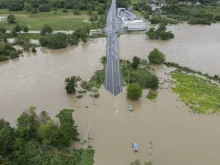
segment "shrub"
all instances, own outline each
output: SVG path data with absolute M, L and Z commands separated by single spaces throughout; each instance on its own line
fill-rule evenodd
M 49 12 L 50 10 L 50 5 L 48 4 L 41 4 L 39 7 L 39 11 L 42 12 Z
M 69 79 L 69 77 L 65 79 L 65 82 L 66 86 L 65 87 L 67 94 L 73 94 L 77 91 L 76 90 L 75 88 L 77 87 L 77 82 L 82 80 L 81 79 L 79 76 L 73 76 L 71 77 Z
M 0 54 L 0 63 L 1 61 L 5 61 L 9 60 L 9 57 L 7 56 L 1 56 Z
M 140 63 L 140 61 L 141 59 L 135 56 L 134 58 L 133 56 L 133 60 L 131 65 L 133 69 L 137 69 L 137 68 Z
M 36 51 L 35 47 L 32 47 L 31 51 L 33 52 L 37 52 Z
M 31 11 L 32 14 L 34 14 L 38 12 L 37 8 L 33 8 Z
M 45 24 L 42 29 L 41 32 L 42 35 L 51 34 L 53 31 L 52 27 L 50 25 L 46 24 Z
M 8 29 L 0 27 L 0 33 L 6 33 L 6 30 Z
M 12 24 L 15 23 L 15 15 L 13 14 L 9 14 L 7 17 L 7 21 Z
M 14 51 L 10 53 L 10 57 L 11 59 L 15 59 L 15 58 L 19 57 L 19 56 L 18 52 Z
M 142 90 L 141 86 L 137 83 L 132 83 L 134 84 L 130 84 L 127 89 L 127 97 L 128 97 L 133 100 L 136 100 L 140 98 L 141 96 L 142 98 Z
M 79 10 L 75 10 L 73 11 L 74 15 L 80 15 L 80 14 Z
M 147 94 L 147 98 L 150 98 L 148 99 L 153 100 L 157 98 L 157 92 L 155 91 L 150 90 L 148 96 Z
M 82 95 L 77 95 L 76 98 L 78 99 L 80 99 L 84 96 Z
M 49 48 L 58 49 L 67 47 L 68 43 L 68 38 L 67 34 L 62 33 L 58 33 L 56 34 L 52 34 L 54 35 L 47 36 L 47 43 L 48 43 L 47 45 Z
M 220 15 L 216 15 L 218 16 L 214 16 L 216 17 L 214 18 L 216 21 L 220 21 Z
M 158 88 L 159 81 L 156 75 L 148 71 L 144 70 L 138 70 L 134 72 L 131 72 L 131 81 L 134 82 L 138 83 L 142 88 L 149 88 L 154 89 Z
M 41 46 L 47 46 L 48 42 L 47 41 L 47 37 L 45 36 L 41 36 L 43 37 L 40 37 L 39 41 Z
M 67 9 L 63 9 L 63 12 L 68 12 L 68 10 Z
M 150 62 L 150 63 L 157 64 L 162 64 L 165 60 L 166 59 L 165 55 L 161 52 L 160 53 L 159 49 L 155 48 L 154 50 L 149 53 L 148 58 Z

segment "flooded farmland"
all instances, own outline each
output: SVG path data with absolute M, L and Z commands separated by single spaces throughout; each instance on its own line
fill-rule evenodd
M 67 76 L 78 75 L 88 81 L 95 70 L 102 68 L 100 61 L 101 56 L 105 55 L 106 43 L 106 38 L 101 38 L 74 46 L 59 50 L 52 50 L 44 48 L 37 48 L 37 54 L 27 53 L 24 56 L 14 60 L 0 63 L 0 116 L 12 122 L 20 115 L 22 111 L 30 106 L 36 106 L 39 112 L 43 110 L 48 111 L 51 116 L 55 116 L 61 109 L 70 108 L 76 110 L 73 114 L 81 134 L 80 138 L 84 139 L 85 128 L 89 117 L 90 143 L 96 151 L 95 158 L 95 165 L 126 165 L 138 158 L 143 161 L 152 160 L 155 165 L 205 165 L 209 164 L 214 165 L 218 165 L 220 161 L 218 153 L 220 152 L 220 145 L 218 142 L 220 138 L 220 129 L 219 116 L 215 115 L 202 115 L 192 114 L 185 104 L 179 101 L 177 95 L 171 92 L 169 85 L 161 87 L 158 91 L 158 98 L 154 102 L 146 98 L 146 90 L 139 101 L 133 102 L 127 99 L 125 90 L 118 96 L 114 97 L 102 87 L 100 90 L 100 98 L 95 100 L 95 105 L 93 105 L 92 97 L 86 96 L 81 99 L 77 99 L 73 96 L 67 95 L 64 88 L 64 81 Z M 166 54 L 167 61 L 179 63 L 181 65 L 210 74 L 220 74 L 220 30 L 219 32 L 220 24 L 214 24 L 210 26 L 191 26 L 185 25 L 173 26 L 168 27 L 175 33 L 175 38 L 170 41 L 150 41 L 145 39 L 144 33 L 122 35 L 119 39 L 120 58 L 131 59 L 134 55 L 143 58 L 147 58 L 148 53 L 156 47 Z M 163 66 L 153 66 L 157 74 L 162 79 L 169 79 L 169 75 L 170 69 Z M 139 143 L 140 152 L 136 153 L 132 153 L 131 144 L 134 142 Z M 132 104 L 134 108 L 133 112 L 128 111 L 128 104 Z

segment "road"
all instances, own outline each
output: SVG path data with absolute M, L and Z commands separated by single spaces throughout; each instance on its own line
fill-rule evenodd
M 122 88 L 121 75 L 119 62 L 118 43 L 118 32 L 116 16 L 116 0 L 112 0 L 112 3 L 108 14 L 106 26 L 107 42 L 106 52 L 107 60 L 106 68 L 105 73 L 105 80 L 104 85 L 106 90 L 110 92 L 115 96 L 122 92 Z

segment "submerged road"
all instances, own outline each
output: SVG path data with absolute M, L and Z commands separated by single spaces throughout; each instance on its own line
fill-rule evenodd
M 120 68 L 119 62 L 118 43 L 118 32 L 116 16 L 116 0 L 112 0 L 112 3 L 108 14 L 106 26 L 107 42 L 106 52 L 107 60 L 105 74 L 105 80 L 104 85 L 106 90 L 109 91 L 115 96 L 120 93 L 122 92 L 122 86 Z

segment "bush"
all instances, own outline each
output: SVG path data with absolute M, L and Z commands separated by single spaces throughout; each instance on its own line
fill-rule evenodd
M 63 12 L 68 12 L 68 10 L 67 9 L 63 9 Z
M 82 80 L 81 79 L 79 76 L 73 76 L 71 77 L 69 79 L 69 77 L 65 79 L 65 82 L 66 86 L 65 87 L 67 94 L 73 94 L 77 91 L 76 90 L 75 88 L 77 87 L 77 82 Z
M 40 37 L 39 41 L 41 46 L 47 46 L 48 45 L 47 38 L 46 36 L 41 36 L 43 37 Z
M 134 84 L 130 84 L 127 89 L 127 97 L 128 97 L 133 100 L 136 100 L 140 98 L 141 96 L 142 98 L 142 89 L 138 83 L 132 83 Z
M 31 51 L 33 52 L 37 52 L 36 51 L 35 47 L 32 47 Z
M 62 33 L 58 33 L 56 34 L 55 34 L 47 36 L 47 45 L 49 48 L 58 49 L 67 47 L 68 43 L 68 38 L 67 34 Z
M 151 91 L 153 90 L 149 91 L 149 95 L 148 93 L 147 98 L 150 98 L 148 99 L 153 100 L 157 98 L 157 92 L 155 91 Z
M 218 16 L 214 16 L 216 17 L 214 18 L 216 21 L 220 21 L 220 15 L 216 15 Z
M 140 63 L 141 59 L 135 56 L 134 58 L 133 56 L 133 60 L 131 65 L 133 69 L 137 69 L 137 68 Z
M 7 17 L 7 21 L 12 24 L 15 23 L 15 15 L 13 14 L 9 14 Z
M 76 98 L 78 99 L 80 99 L 84 96 L 82 95 L 77 95 Z
M 156 39 L 167 40 L 171 38 L 174 38 L 174 34 L 170 31 L 168 32 L 166 32 L 166 24 L 164 23 L 160 23 L 160 24 L 157 30 L 154 29 L 156 28 L 150 28 L 146 33 L 147 36 L 151 39 Z
M 6 30 L 8 29 L 0 27 L 0 33 L 6 33 Z
M 149 53 L 148 58 L 150 62 L 150 63 L 157 64 L 162 64 L 165 60 L 166 59 L 165 55 L 161 52 L 160 53 L 159 49 L 155 48 L 154 50 Z
M 20 3 L 12 3 L 8 5 L 8 7 L 9 11 L 21 11 L 23 9 L 23 5 Z
M 41 4 L 39 7 L 39 11 L 42 12 L 49 12 L 50 10 L 50 5 L 48 4 Z
M 37 8 L 33 8 L 31 11 L 32 14 L 34 14 L 38 12 Z
M 74 15 L 80 15 L 80 14 L 79 10 L 75 10 L 73 11 Z
M 132 82 L 136 82 L 137 83 L 143 88 L 149 88 L 154 89 L 158 88 L 159 81 L 156 75 L 148 71 L 144 70 L 138 70 L 134 72 L 131 72 L 131 78 L 130 78 Z
M 1 61 L 5 61 L 9 60 L 9 57 L 7 56 L 1 56 L 0 54 L 0 63 Z
M 42 29 L 41 32 L 42 35 L 51 34 L 53 31 L 52 27 L 50 25 L 46 24 L 45 24 Z
M 14 51 L 10 53 L 10 58 L 13 59 L 20 57 L 19 56 L 18 52 Z

